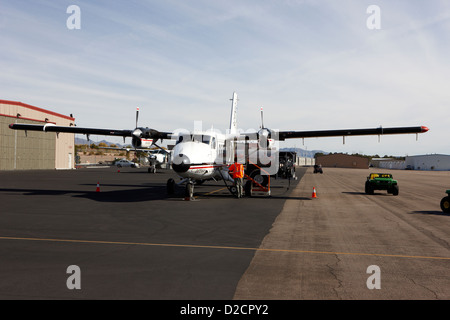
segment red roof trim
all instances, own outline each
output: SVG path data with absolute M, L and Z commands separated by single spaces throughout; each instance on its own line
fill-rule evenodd
M 12 118 L 22 120 L 37 121 L 35 122 L 49 123 L 56 124 L 55 122 L 47 121 L 47 122 L 43 120 L 34 119 L 23 117 L 11 116 L 13 115 L 0 114 L 0 116 L 3 116 Z
M 64 115 L 51 111 L 47 110 L 37 107 L 20 102 L 14 101 L 4 100 L 0 100 L 0 103 L 3 104 L 7 104 L 25 107 L 30 109 L 48 114 L 62 118 L 73 121 L 75 121 L 75 118 Z M 40 120 L 35 120 L 38 121 Z

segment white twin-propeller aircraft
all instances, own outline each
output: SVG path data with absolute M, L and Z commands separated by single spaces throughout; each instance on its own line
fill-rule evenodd
M 133 148 L 148 148 L 154 145 L 160 147 L 155 143 L 159 140 L 170 139 L 176 139 L 176 144 L 172 151 L 170 163 L 172 168 L 182 179 L 178 184 L 186 183 L 186 194 L 192 197 L 194 184 L 199 184 L 207 180 L 231 179 L 226 168 L 236 159 L 240 162 L 246 164 L 246 174 L 251 177 L 266 174 L 270 171 L 263 168 L 274 168 L 270 174 L 276 173 L 278 166 L 277 142 L 295 138 L 327 137 L 338 136 L 350 136 L 423 133 L 429 130 L 426 126 L 355 129 L 328 130 L 316 131 L 279 131 L 264 127 L 263 120 L 259 130 L 252 132 L 240 132 L 237 127 L 237 94 L 233 92 L 231 109 L 230 126 L 225 134 L 213 130 L 193 132 L 184 131 L 176 133 L 160 131 L 146 127 L 138 127 L 139 108 L 136 114 L 136 126 L 134 130 L 122 130 L 110 129 L 57 126 L 53 124 L 38 125 L 30 124 L 9 124 L 10 129 L 30 131 L 59 132 L 79 134 L 94 135 L 103 135 L 131 137 Z M 170 178 L 167 183 L 168 193 L 174 193 L 175 181 Z

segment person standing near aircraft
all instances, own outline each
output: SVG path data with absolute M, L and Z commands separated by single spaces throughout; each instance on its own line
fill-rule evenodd
M 240 198 L 243 196 L 243 185 L 244 169 L 244 165 L 240 163 L 235 158 L 235 162 L 229 166 L 229 171 L 233 178 L 236 189 L 237 197 Z

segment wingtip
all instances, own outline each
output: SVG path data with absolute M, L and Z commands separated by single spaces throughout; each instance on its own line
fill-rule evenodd
M 423 133 L 429 131 L 429 128 L 425 126 L 420 127 L 422 128 L 422 131 Z

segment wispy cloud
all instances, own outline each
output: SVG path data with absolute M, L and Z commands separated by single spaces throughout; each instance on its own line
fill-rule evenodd
M 0 98 L 18 100 L 76 116 L 79 125 L 123 128 L 133 124 L 134 107 L 141 106 L 141 123 L 163 130 L 192 127 L 195 119 L 225 131 L 228 121 L 231 93 L 236 90 L 239 95 L 239 126 L 245 128 L 259 126 L 259 107 L 264 106 L 268 126 L 288 130 L 327 129 L 350 127 L 413 125 L 427 125 L 432 129 L 417 142 L 412 136 L 383 138 L 379 145 L 376 138 L 351 138 L 343 146 L 340 139 L 305 139 L 306 147 L 335 151 L 397 154 L 434 152 L 448 153 L 450 143 L 441 138 L 448 134 L 449 100 L 450 7 L 446 1 L 376 1 L 381 9 L 381 30 L 368 30 L 366 25 L 368 1 L 316 1 L 205 1 L 64 1 L 26 1 L 2 3 L 0 17 L 0 70 Z M 81 30 L 67 30 L 66 25 L 66 7 L 75 3 L 81 7 Z M 301 146 L 301 140 L 290 143 Z

